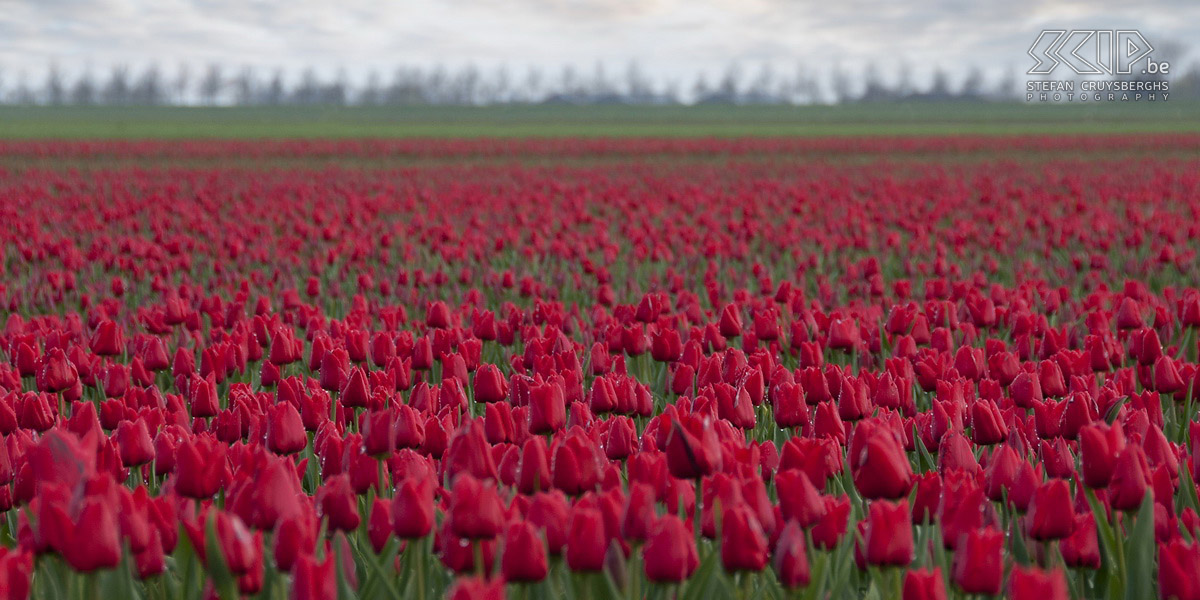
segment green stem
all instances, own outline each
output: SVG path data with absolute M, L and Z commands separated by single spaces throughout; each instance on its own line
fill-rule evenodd
M 418 600 L 426 600 L 425 579 L 426 561 L 430 559 L 430 554 L 426 552 L 427 538 L 422 538 L 411 542 L 415 544 L 417 550 L 414 554 L 416 565 L 416 569 Z
M 478 540 L 472 540 L 471 542 L 473 550 L 476 575 L 481 579 L 485 578 L 485 572 L 484 565 L 482 543 Z
M 1124 548 L 1125 544 L 1124 536 L 1120 535 L 1121 517 L 1119 512 L 1114 511 L 1113 525 L 1117 533 L 1115 546 L 1118 563 L 1118 571 L 1117 576 L 1122 585 L 1123 585 L 1127 577 L 1125 550 Z

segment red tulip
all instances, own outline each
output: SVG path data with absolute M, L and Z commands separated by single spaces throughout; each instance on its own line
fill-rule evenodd
M 560 555 L 567 542 L 569 519 L 569 507 L 566 497 L 559 491 L 536 493 L 525 517 L 542 532 L 547 542 L 548 550 L 551 555 Z
M 154 459 L 155 453 L 152 440 L 149 435 L 146 423 L 142 418 L 132 421 L 121 421 L 113 437 L 119 449 L 122 463 L 128 467 L 133 467 L 148 463 Z
M 648 484 L 633 482 L 630 486 L 628 495 L 623 510 L 621 524 L 621 534 L 625 539 L 633 541 L 645 541 L 654 527 L 658 519 L 655 508 L 656 498 L 654 488 Z
M 596 444 L 580 429 L 572 429 L 555 448 L 551 467 L 553 487 L 561 490 L 570 495 L 577 495 L 595 488 L 599 483 L 602 459 Z
M 1158 574 L 1159 596 L 1164 600 L 1200 600 L 1200 545 L 1194 542 L 1188 543 L 1177 537 L 1174 541 L 1158 544 L 1159 568 Z
M 669 467 L 672 475 L 682 479 L 694 479 L 709 474 L 720 467 L 721 455 L 715 434 L 710 424 L 704 419 L 686 414 L 677 420 L 672 419 L 665 446 Z
M 86 573 L 101 569 L 115 568 L 120 562 L 122 552 L 115 508 L 98 498 L 87 498 L 84 502 L 68 540 L 64 540 L 64 546 L 60 549 L 64 558 L 72 569 Z
M 355 408 L 367 407 L 370 403 L 370 386 L 363 368 L 356 367 L 349 370 L 349 373 L 344 382 L 338 381 L 332 381 L 330 385 L 335 387 L 334 391 L 340 390 L 339 400 L 343 406 Z M 324 382 L 327 368 L 323 363 L 322 370 L 322 380 Z M 334 369 L 341 368 L 336 365 L 332 365 L 328 368 Z
M 185 440 L 175 452 L 176 465 L 173 478 L 175 482 L 176 491 L 182 495 L 190 498 L 203 499 L 211 498 L 223 486 L 225 473 L 225 451 L 223 445 L 212 436 L 205 434 L 200 434 Z
M 1043 400 L 1041 385 L 1036 373 L 1028 372 L 1022 372 L 1016 375 L 1009 387 L 1010 394 L 1015 404 L 1019 407 L 1027 409 L 1041 404 Z
M 317 517 L 310 507 L 307 509 L 280 521 L 275 534 L 273 553 L 278 569 L 289 572 L 301 556 L 310 554 L 315 551 L 318 531 Z
M 805 535 L 798 522 L 790 521 L 783 529 L 774 549 L 773 567 L 780 582 L 785 588 L 792 589 L 808 585 L 810 578 L 809 566 L 806 553 Z
M 100 322 L 93 333 L 90 342 L 90 348 L 93 353 L 100 356 L 116 356 L 124 353 L 124 337 L 121 329 L 115 322 L 106 319 Z
M 427 309 L 426 322 L 427 326 L 436 329 L 443 329 L 451 326 L 451 315 L 450 310 L 445 302 L 438 301 L 430 304 Z
M 456 580 L 446 594 L 447 600 L 505 600 L 504 580 L 483 580 L 473 577 L 463 577 Z
M 668 514 L 658 518 L 652 528 L 643 550 L 644 571 L 647 578 L 656 582 L 681 582 L 692 576 L 699 564 L 699 559 L 692 533 L 684 522 L 676 516 Z
M 569 567 L 574 571 L 600 571 L 603 567 L 607 545 L 602 517 L 599 511 L 587 508 L 577 507 L 571 511 L 569 530 L 566 547 L 566 560 Z
M 989 445 L 999 443 L 1008 437 L 1008 428 L 1000 411 L 994 401 L 981 399 L 972 404 L 971 411 L 972 440 L 978 445 Z
M 1101 558 L 1096 523 L 1091 513 L 1079 513 L 1074 518 L 1074 531 L 1070 536 L 1062 541 L 1060 548 L 1066 564 L 1071 567 L 1095 569 L 1099 568 L 1101 564 Z
M 78 381 L 78 373 L 75 365 L 71 363 L 61 349 L 55 348 L 47 352 L 43 359 L 39 380 L 39 388 L 49 392 L 60 392 L 72 388 Z
M 728 571 L 762 571 L 768 560 L 766 536 L 758 520 L 746 505 L 737 504 L 732 506 L 724 507 L 722 515 L 721 542 L 721 558 L 724 568 Z
M 250 573 L 256 568 L 261 571 L 262 566 L 261 545 L 261 533 L 251 534 L 242 521 L 235 515 L 222 511 L 213 511 L 213 527 L 219 544 L 222 557 L 225 561 L 226 565 L 235 576 L 242 576 Z
M 391 511 L 394 531 L 399 538 L 412 539 L 425 537 L 432 532 L 434 521 L 433 483 L 428 478 L 405 478 L 397 483 Z
M 894 503 L 883 500 L 878 500 L 871 503 L 866 522 L 865 545 L 865 559 L 868 564 L 887 566 L 905 566 L 911 563 L 914 557 L 913 532 L 907 499 Z
M 742 321 L 740 313 L 735 305 L 730 304 L 725 306 L 722 310 L 719 321 L 719 331 L 721 336 L 728 338 L 735 338 L 740 336 L 742 332 Z
M 1069 537 L 1074 532 L 1075 526 L 1074 510 L 1068 483 L 1061 479 L 1052 479 L 1037 488 L 1030 503 L 1027 524 L 1029 535 L 1036 540 L 1055 540 Z
M 798 469 L 779 470 L 775 478 L 779 506 L 784 520 L 796 520 L 801 527 L 808 528 L 816 524 L 825 516 L 826 505 L 820 493 L 810 481 L 803 471 Z
M 1003 570 L 1003 549 L 1004 533 L 996 529 L 988 527 L 969 531 L 954 554 L 953 575 L 954 582 L 966 593 L 994 595 L 1000 593 Z
M 308 504 L 308 498 L 303 491 L 293 463 L 286 459 L 267 459 L 257 469 L 253 478 L 245 479 L 231 491 L 226 505 L 248 525 L 256 529 L 267 530 L 275 528 L 280 522 L 302 513 Z
M 333 553 L 326 553 L 324 560 L 318 561 L 313 554 L 304 554 L 299 557 L 292 569 L 291 600 L 335 600 L 338 596 L 334 557 Z
M 814 545 L 825 550 L 831 550 L 837 546 L 846 530 L 850 512 L 850 502 L 849 497 L 845 496 L 836 497 L 828 496 L 823 498 L 825 503 L 825 517 L 818 522 L 811 530 Z
M 273 452 L 286 455 L 297 453 L 304 449 L 308 443 L 308 438 L 299 412 L 289 402 L 283 402 L 272 405 L 268 410 L 266 442 L 269 449 Z
M 945 585 L 940 568 L 936 567 L 932 569 L 918 569 L 910 570 L 905 573 L 902 596 L 903 600 L 946 600 L 947 596 Z
M 363 414 L 362 423 L 363 449 L 365 454 L 377 458 L 382 458 L 391 454 L 396 449 L 396 413 L 390 409 L 384 408 L 376 410 L 371 410 Z
M 859 344 L 860 340 L 859 332 L 857 324 L 852 319 L 840 318 L 835 318 L 830 321 L 828 334 L 829 338 L 828 344 L 829 348 L 848 351 L 852 350 Z
M 527 521 L 517 521 L 509 524 L 504 535 L 504 552 L 501 563 L 501 572 L 506 580 L 520 582 L 535 582 L 544 580 L 549 572 L 545 545 L 538 535 L 535 527 Z
M 368 520 L 368 538 L 375 553 L 378 554 L 382 552 L 393 532 L 391 509 L 392 504 L 385 499 L 376 497 L 372 503 Z
M 1069 596 L 1065 573 L 1061 570 L 1043 571 L 1034 567 L 1024 568 L 1018 566 L 1013 569 L 1009 584 L 1009 597 L 1013 600 L 1068 600 Z
M 672 329 L 655 329 L 651 336 L 651 347 L 650 351 L 653 359 L 658 362 L 674 362 L 680 358 L 682 354 L 682 342 L 679 335 L 679 332 Z
M 1079 434 L 1080 457 L 1082 465 L 1081 469 L 1084 483 L 1089 488 L 1100 488 L 1108 486 L 1116 465 L 1117 458 L 1125 448 L 1125 438 L 1120 425 L 1107 425 L 1094 423 L 1080 429 Z
M 482 423 L 475 418 L 463 423 L 454 433 L 442 459 L 442 468 L 447 479 L 455 479 L 459 474 L 467 473 L 478 479 L 495 480 L 497 476 L 497 468 L 491 453 L 491 446 L 488 442 Z M 427 422 L 426 430 L 427 439 L 432 431 Z
M 447 521 L 451 530 L 457 536 L 468 539 L 495 538 L 500 532 L 504 518 L 504 508 L 496 488 L 489 482 L 483 482 L 468 474 L 464 473 L 455 478 L 450 494 L 450 504 Z M 397 514 L 393 518 L 398 519 L 401 517 Z
M 890 431 L 883 427 L 875 427 L 867 428 L 865 422 L 856 432 L 854 442 L 850 450 L 850 457 L 855 487 L 865 499 L 894 499 L 906 496 L 911 488 L 913 476 L 911 465 L 902 445 Z M 861 442 L 859 435 L 865 438 Z
M 475 373 L 473 383 L 474 397 L 475 401 L 488 403 L 501 401 L 505 399 L 508 393 L 508 385 L 503 375 L 495 365 L 483 364 Z
M 1138 445 L 1129 445 L 1122 450 L 1116 459 L 1113 469 L 1113 476 L 1109 483 L 1109 497 L 1112 507 L 1117 510 L 1136 511 L 1141 505 L 1151 481 L 1150 472 L 1143 449 Z
M 349 478 L 346 474 L 339 474 L 326 480 L 316 494 L 316 502 L 321 516 L 328 520 L 328 525 L 331 530 L 354 531 L 359 526 L 360 518 L 357 506 L 357 498 L 351 486 Z
M 566 406 L 562 389 L 558 384 L 551 382 L 531 387 L 529 391 L 529 432 L 535 434 L 551 433 L 563 428 L 566 422 Z

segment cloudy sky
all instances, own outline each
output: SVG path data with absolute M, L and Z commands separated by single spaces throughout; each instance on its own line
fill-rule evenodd
M 118 63 L 137 70 L 155 62 L 169 71 L 181 62 L 199 66 L 216 61 L 231 68 L 282 69 L 294 75 L 307 65 L 327 74 L 342 69 L 354 80 L 374 70 L 389 73 L 396 64 L 457 67 L 470 63 L 487 70 L 505 65 L 518 75 L 530 66 L 557 71 L 568 63 L 590 71 L 599 60 L 616 73 L 633 60 L 654 77 L 690 82 L 699 71 L 716 77 L 733 61 L 752 72 L 767 62 L 790 73 L 799 61 L 820 72 L 836 62 L 853 70 L 873 61 L 885 79 L 906 62 L 918 79 L 938 67 L 960 74 L 970 65 L 982 66 L 989 73 L 1024 72 L 1032 63 L 1025 51 L 1042 28 L 1139 28 L 1151 42 L 1200 40 L 1200 2 L 1173 0 L 1138 2 L 1106 0 L 1067 1 L 867 0 L 288 0 L 0 0 L 0 68 L 8 82 L 22 75 L 36 82 L 51 62 L 70 74 L 87 66 L 100 71 Z M 1186 47 L 1185 58 L 1194 61 L 1200 48 Z

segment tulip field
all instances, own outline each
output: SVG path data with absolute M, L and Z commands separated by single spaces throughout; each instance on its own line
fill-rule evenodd
M 0 141 L 0 598 L 173 600 L 413 598 L 618 599 L 1200 599 L 1200 134 L 672 139 L 656 138 Z

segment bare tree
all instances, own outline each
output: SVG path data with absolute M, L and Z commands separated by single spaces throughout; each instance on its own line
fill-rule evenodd
M 420 94 L 420 102 L 433 103 L 444 103 L 450 101 L 451 87 L 449 83 L 450 77 L 447 75 L 446 70 L 442 65 L 437 65 L 432 70 L 423 80 L 423 88 Z
M 908 98 L 915 93 L 915 87 L 913 82 L 911 65 L 906 60 L 901 60 L 898 70 L 898 77 L 896 87 L 896 95 L 902 99 Z
M 542 72 L 536 66 L 530 66 L 526 74 L 523 86 L 524 92 L 524 101 L 532 103 L 542 100 L 542 89 L 543 79 Z
M 866 65 L 864 72 L 864 89 L 860 100 L 867 101 L 890 101 L 893 97 L 893 93 L 883 82 L 875 64 L 872 62 Z
M 358 95 L 357 104 L 365 106 L 375 106 L 381 104 L 383 94 L 380 76 L 377 70 L 372 69 L 369 73 L 363 88 Z
M 323 90 L 321 101 L 322 104 L 338 106 L 345 105 L 347 101 L 349 84 L 348 75 L 344 67 L 339 67 L 334 76 L 334 80 L 327 86 Z
M 712 93 L 705 75 L 703 72 L 700 72 L 692 86 L 692 102 L 699 103 L 706 101 L 710 95 Z
M 680 84 L 678 80 L 674 79 L 668 79 L 664 84 L 662 88 L 661 97 L 661 104 L 673 105 L 681 103 L 680 88 Z
M 11 102 L 18 105 L 31 105 L 36 104 L 37 98 L 32 88 L 28 85 L 26 73 L 23 71 L 18 72 L 16 88 L 13 90 Z
M 283 82 L 283 74 L 281 69 L 276 69 L 273 74 L 269 83 L 263 93 L 263 103 L 272 106 L 277 106 L 283 104 L 285 100 L 286 93 Z
M 820 90 L 816 74 L 803 63 L 798 63 L 796 69 L 793 87 L 794 91 L 794 101 L 804 104 L 812 104 L 820 101 Z
M 70 94 L 70 100 L 73 105 L 86 106 L 96 103 L 96 88 L 91 71 L 90 67 L 87 67 L 79 77 L 73 87 Z
M 48 70 L 44 93 L 45 103 L 56 106 L 63 104 L 66 99 L 66 91 L 62 76 L 56 63 L 51 63 Z
M 769 62 L 764 62 L 757 75 L 751 82 L 748 87 L 745 101 L 758 104 L 773 103 L 776 99 L 773 94 L 772 88 L 774 81 L 774 74 L 771 66 Z
M 1171 92 L 1173 96 L 1177 95 L 1181 98 L 1196 99 L 1200 99 L 1200 62 L 1192 62 L 1188 67 L 1187 71 L 1175 75 L 1171 85 Z M 1173 64 L 1171 68 L 1176 68 Z
M 579 79 L 573 66 L 568 65 L 563 68 L 560 78 L 560 86 L 559 95 L 567 97 L 571 97 L 576 96 L 580 92 L 579 87 Z
M 628 102 L 637 103 L 647 103 L 653 101 L 653 90 L 652 83 L 643 74 L 636 60 L 631 60 L 627 67 L 625 76 L 626 80 L 626 94 Z
M 231 86 L 233 90 L 235 104 L 243 106 L 250 105 L 256 103 L 255 77 L 252 67 L 248 66 L 244 66 L 231 82 Z
M 968 99 L 977 99 L 982 96 L 984 88 L 984 79 L 982 71 L 976 66 L 972 66 L 963 82 L 963 85 L 959 95 L 963 98 Z
M 294 90 L 292 96 L 292 102 L 296 104 L 307 105 L 315 104 L 319 102 L 320 90 L 320 83 L 317 78 L 315 70 L 311 67 L 306 67 L 302 72 L 299 84 Z
M 739 86 L 741 78 L 741 67 L 735 62 L 731 62 L 728 66 L 718 85 L 717 95 L 719 96 L 719 101 L 725 103 L 737 103 L 739 91 Z
M 174 98 L 174 102 L 178 104 L 183 104 L 187 103 L 187 94 L 190 83 L 190 73 L 188 65 L 181 62 L 176 73 L 176 77 L 172 85 L 172 91 Z
M 112 68 L 108 82 L 105 86 L 103 94 L 104 102 L 111 105 L 120 105 L 128 103 L 130 99 L 130 87 L 128 79 L 128 69 L 123 65 L 117 65 Z
M 940 66 L 935 68 L 931 85 L 927 95 L 930 98 L 936 100 L 943 100 L 951 97 L 951 93 L 949 87 L 949 81 L 946 72 Z
M 602 61 L 596 61 L 594 68 L 592 80 L 586 95 L 590 97 L 589 100 L 594 101 L 611 102 L 617 94 L 612 82 L 608 79 L 605 67 Z
M 481 76 L 477 67 L 469 64 L 455 77 L 453 78 L 452 89 L 449 100 L 451 104 L 464 105 L 473 105 L 477 103 L 481 80 Z
M 852 93 L 849 80 L 847 76 L 842 69 L 841 64 L 835 61 L 831 70 L 830 79 L 831 90 L 833 94 L 835 103 L 844 103 L 849 102 L 852 98 Z
M 199 95 L 202 103 L 210 106 L 216 104 L 222 91 L 224 84 L 223 76 L 219 65 L 212 63 L 208 67 L 199 84 Z
M 497 68 L 493 77 L 489 94 L 490 98 L 484 101 L 485 104 L 494 104 L 507 103 L 512 100 L 512 80 L 507 65 L 500 65 Z
M 394 71 L 392 81 L 383 93 L 383 103 L 394 105 L 419 104 L 425 101 L 423 89 L 423 77 L 418 69 L 400 66 Z
M 165 102 L 166 95 L 163 89 L 162 80 L 158 67 L 152 64 L 146 70 L 136 84 L 131 92 L 131 102 L 144 105 L 156 105 Z

